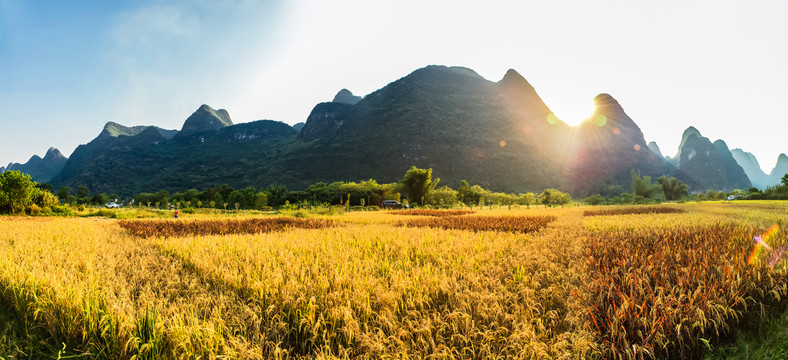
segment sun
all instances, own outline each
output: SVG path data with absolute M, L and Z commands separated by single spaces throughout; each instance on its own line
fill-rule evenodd
M 592 116 L 595 112 L 596 106 L 593 101 L 589 101 L 579 104 L 559 104 L 555 108 L 551 107 L 555 116 L 562 121 L 570 126 L 576 126 Z

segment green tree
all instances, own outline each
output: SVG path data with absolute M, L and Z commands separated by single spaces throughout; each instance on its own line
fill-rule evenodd
M 784 186 L 788 186 L 788 173 L 787 173 L 783 175 L 781 179 L 781 184 Z
M 267 206 L 268 201 L 268 197 L 266 193 L 264 192 L 260 192 L 256 194 L 255 199 L 255 208 L 263 210 L 262 209 Z
M 481 187 L 480 185 L 472 185 L 469 190 L 466 197 L 466 204 L 471 206 L 476 205 L 483 206 L 482 202 L 484 198 L 489 192 Z
M 51 184 L 45 183 L 37 183 L 37 188 L 48 192 L 53 194 L 55 193 L 54 188 Z
M 662 190 L 660 184 L 652 184 L 650 176 L 643 176 L 642 178 L 632 169 L 633 195 L 635 196 L 639 195 L 645 198 L 655 198 L 659 195 Z
M 86 186 L 80 186 L 82 185 L 78 186 L 76 196 L 80 199 L 84 201 L 90 196 L 90 192 L 88 187 Z
M 91 199 L 91 203 L 95 205 L 103 205 L 109 202 L 109 196 L 105 193 L 101 193 L 99 194 L 95 194 Z
M 518 195 L 518 202 L 519 204 L 523 204 L 527 206 L 527 209 L 530 209 L 530 205 L 536 203 L 536 195 L 533 193 L 529 192 L 527 193 Z
M 7 213 L 17 213 L 22 211 L 28 206 L 33 203 L 33 195 L 35 190 L 42 191 L 36 188 L 36 183 L 31 180 L 30 175 L 16 171 L 6 171 L 0 174 L 0 212 Z
M 57 194 L 57 196 L 61 199 L 65 201 L 68 197 L 71 189 L 65 186 L 61 186 L 58 191 Z
M 468 194 L 470 189 L 470 185 L 469 184 L 466 180 L 462 180 L 457 190 L 457 199 L 461 202 L 467 204 L 468 202 Z
M 661 185 L 662 189 L 662 193 L 664 194 L 666 200 L 670 201 L 674 201 L 679 200 L 689 195 L 689 186 L 681 181 L 676 179 L 675 177 L 667 177 L 663 175 L 657 178 L 657 182 Z
M 273 207 L 282 206 L 285 202 L 289 191 L 286 186 L 282 185 L 271 185 L 265 190 L 268 196 L 268 201 Z
M 439 183 L 440 179 L 432 180 L 432 169 L 420 169 L 412 165 L 412 168 L 406 172 L 401 182 L 408 194 L 409 203 L 420 203 L 422 206 L 424 200 L 429 198 L 430 193 L 435 187 Z
M 543 191 L 537 198 L 539 202 L 545 205 L 545 207 L 552 206 L 560 205 L 564 205 L 570 203 L 571 199 L 568 193 L 565 193 L 555 189 L 549 188 Z
M 453 207 L 458 201 L 457 195 L 457 191 L 452 189 L 447 186 L 443 186 L 443 187 L 433 190 L 430 196 L 430 204 L 434 205 L 443 206 L 449 206 Z
M 599 194 L 595 194 L 588 197 L 583 200 L 586 204 L 594 206 L 597 205 L 602 204 L 605 200 L 603 196 Z
M 224 202 L 224 200 L 221 194 L 222 193 L 216 192 L 211 199 L 210 203 L 213 204 L 212 207 L 218 206 Z

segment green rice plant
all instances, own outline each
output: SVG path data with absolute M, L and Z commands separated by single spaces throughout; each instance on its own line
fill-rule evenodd
M 165 344 L 162 332 L 162 326 L 159 320 L 158 310 L 154 307 L 153 309 L 147 308 L 140 316 L 137 320 L 135 328 L 131 337 L 128 341 L 126 346 L 130 353 L 132 353 L 131 360 L 152 360 L 162 358 L 164 351 Z

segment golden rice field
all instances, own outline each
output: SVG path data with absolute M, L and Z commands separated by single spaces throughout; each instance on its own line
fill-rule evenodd
M 726 341 L 761 317 L 773 316 L 785 307 L 787 265 L 782 253 L 788 241 L 788 202 L 724 202 L 667 205 L 679 212 L 609 207 L 550 209 L 478 210 L 473 213 L 406 215 L 396 212 L 355 212 L 302 219 L 284 216 L 225 217 L 221 215 L 177 219 L 121 220 L 98 218 L 0 218 L 0 359 L 40 358 L 138 359 L 594 359 L 702 358 L 709 348 Z M 586 211 L 619 209 L 610 215 L 583 216 Z

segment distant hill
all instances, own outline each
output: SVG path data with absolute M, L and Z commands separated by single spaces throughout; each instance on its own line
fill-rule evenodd
M 770 175 L 771 184 L 776 184 L 780 183 L 782 178 L 788 171 L 788 157 L 784 153 L 779 155 L 777 162 L 775 166 L 771 172 Z
M 607 94 L 600 94 L 594 98 L 596 111 L 591 118 L 576 127 L 574 146 L 577 148 L 570 152 L 572 168 L 570 179 L 574 185 L 574 193 L 585 194 L 600 191 L 605 184 L 625 184 L 631 181 L 631 169 L 645 176 L 652 176 L 655 180 L 657 176 L 675 173 L 675 168 L 650 150 L 640 129 L 613 97 Z
M 764 173 L 756 157 L 752 154 L 741 149 L 732 149 L 731 153 L 736 162 L 741 166 L 751 181 L 753 186 L 763 190 L 766 186 L 773 185 L 770 176 Z
M 692 179 L 698 185 L 691 190 L 694 191 L 721 190 L 729 191 L 735 189 L 747 189 L 753 185 L 744 170 L 735 160 L 724 141 L 718 140 L 713 143 L 707 138 L 702 136 L 700 132 L 694 127 L 689 127 L 683 134 L 678 153 L 672 160 L 679 171 Z
M 24 164 L 12 163 L 0 170 L 0 172 L 7 171 L 18 171 L 29 174 L 33 180 L 42 183 L 48 183 L 55 175 L 59 173 L 67 161 L 67 159 L 57 148 L 50 147 L 43 158 L 39 157 L 38 155 L 34 155 Z
M 430 66 L 417 70 L 362 98 L 343 88 L 330 102 L 316 104 L 305 122 L 292 126 L 269 119 L 233 125 L 229 112 L 203 105 L 187 118 L 179 131 L 143 126 L 128 127 L 109 122 L 94 140 L 77 148 L 52 183 L 73 187 L 85 185 L 95 192 L 114 192 L 125 194 L 163 189 L 171 191 L 217 186 L 225 183 L 233 187 L 284 185 L 291 189 L 300 189 L 316 182 L 357 181 L 371 178 L 383 182 L 396 182 L 411 165 L 432 169 L 443 184 L 455 187 L 464 179 L 497 191 L 518 192 L 539 192 L 549 187 L 570 191 L 577 196 L 594 194 L 613 184 L 630 185 L 632 169 L 644 176 L 672 175 L 688 183 L 693 190 L 748 188 L 751 182 L 723 141 L 712 143 L 692 127 L 685 131 L 678 156 L 665 159 L 655 143 L 647 144 L 640 129 L 610 94 L 600 94 L 594 100 L 597 106 L 595 114 L 584 123 L 572 128 L 555 117 L 528 81 L 513 69 L 496 82 L 485 79 L 472 70 L 460 67 Z M 779 165 L 788 168 L 788 157 Z
M 182 130 L 169 139 L 164 136 L 161 129 L 151 126 L 146 127 L 136 135 L 108 137 L 101 134 L 90 143 L 77 147 L 67 164 L 54 180 L 53 184 L 74 187 L 81 185 L 88 186 L 92 191 L 130 193 L 162 189 L 175 190 L 196 187 L 205 187 L 226 183 L 238 186 L 252 183 L 256 177 L 267 172 L 266 159 L 270 161 L 281 149 L 280 138 L 294 139 L 297 132 L 287 124 L 265 120 L 229 126 L 229 114 L 203 105 L 189 117 L 184 125 L 186 132 Z

